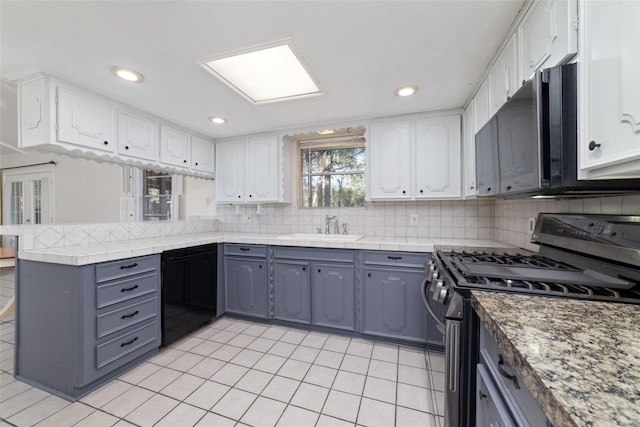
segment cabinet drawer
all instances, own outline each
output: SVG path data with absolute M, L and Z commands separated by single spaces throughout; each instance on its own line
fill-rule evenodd
M 96 283 L 99 283 L 115 279 L 153 271 L 157 270 L 157 256 L 153 255 L 152 256 L 124 259 L 116 261 L 103 263 L 96 265 Z
M 364 264 L 369 265 L 385 265 L 403 267 L 408 267 L 423 268 L 426 260 L 431 259 L 431 254 L 427 253 L 388 252 L 380 251 L 363 251 L 364 260 Z
M 157 315 L 157 298 L 154 297 L 149 299 L 144 300 L 137 303 L 128 305 L 122 308 L 104 313 L 97 316 L 97 338 L 99 339 L 105 336 L 146 320 L 152 318 Z
M 98 309 L 123 301 L 155 292 L 159 289 L 158 282 L 158 275 L 154 273 L 113 282 L 106 284 L 97 286 L 96 304 Z
M 224 255 L 238 255 L 250 257 L 266 257 L 266 245 L 253 245 L 231 244 L 224 244 Z
M 96 368 L 99 369 L 122 358 L 140 348 L 157 340 L 157 326 L 155 321 L 146 325 L 129 332 L 121 335 L 96 347 Z
M 325 262 L 329 261 L 334 262 L 346 262 L 353 263 L 355 259 L 355 251 L 347 249 L 316 249 L 297 247 L 290 247 L 276 246 L 274 249 L 274 258 L 287 259 L 293 259 L 308 260 L 318 262 Z

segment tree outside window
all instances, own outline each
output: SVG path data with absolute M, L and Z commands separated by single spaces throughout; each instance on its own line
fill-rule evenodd
M 302 207 L 318 208 L 323 207 L 363 207 L 365 203 L 365 180 L 364 176 L 365 162 L 365 152 L 364 143 L 357 140 L 348 144 L 317 144 L 300 142 L 302 165 Z

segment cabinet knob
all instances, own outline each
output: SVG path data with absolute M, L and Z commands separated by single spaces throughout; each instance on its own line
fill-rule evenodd
M 196 161 L 195 166 L 198 166 L 198 163 Z
M 259 265 L 259 269 L 262 269 L 262 265 Z
M 406 194 L 406 191 L 404 190 L 403 189 L 402 194 Z
M 187 161 L 188 160 L 183 160 L 183 164 L 184 162 L 186 165 Z
M 422 190 L 421 188 L 420 193 L 423 194 L 424 192 L 423 188 Z
M 596 148 L 601 146 L 601 144 L 599 143 L 594 142 L 596 141 L 591 141 L 588 146 L 588 147 L 590 151 L 594 151 L 595 149 Z
M 252 198 L 252 195 L 250 193 L 249 197 Z
M 371 273 L 367 273 L 367 277 L 371 277 Z
M 107 145 L 110 143 L 107 141 L 102 142 L 105 144 L 103 145 Z
M 125 146 L 125 150 L 129 150 L 129 146 Z
M 472 185 L 468 188 L 471 190 L 475 189 L 475 187 L 476 186 Z
M 491 191 L 491 187 L 488 187 L 486 191 L 489 192 Z
M 241 197 L 241 195 L 238 195 L 239 200 Z
M 304 267 L 303 266 L 302 271 L 306 271 L 306 267 Z
M 506 190 L 511 190 L 512 189 L 512 185 L 511 187 L 510 185 L 506 187 Z
M 320 273 L 321 271 L 321 269 L 318 269 L 317 272 Z

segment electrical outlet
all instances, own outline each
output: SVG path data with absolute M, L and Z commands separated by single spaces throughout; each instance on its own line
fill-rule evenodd
M 529 232 L 533 232 L 535 227 L 535 217 L 529 217 L 528 220 L 528 230 Z
M 418 225 L 418 221 L 419 217 L 418 214 L 414 214 L 410 215 L 410 223 L 408 223 L 412 226 L 416 226 Z
M 245 215 L 245 222 L 246 224 L 250 224 L 252 221 L 252 216 L 250 215 Z

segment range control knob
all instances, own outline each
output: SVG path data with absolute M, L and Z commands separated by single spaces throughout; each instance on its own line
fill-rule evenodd
M 438 279 L 436 285 L 433 297 L 436 301 L 442 304 L 445 304 L 448 293 L 448 290 L 444 283 L 443 279 Z

